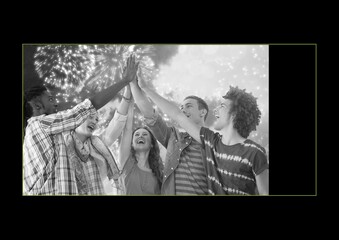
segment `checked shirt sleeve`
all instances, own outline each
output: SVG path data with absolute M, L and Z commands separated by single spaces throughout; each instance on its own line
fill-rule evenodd
M 65 131 L 74 129 L 81 125 L 91 114 L 95 114 L 96 110 L 89 99 L 87 99 L 82 102 L 71 109 L 53 114 L 47 115 L 42 116 L 40 122 L 42 128 L 47 132 L 51 134 L 57 134 Z

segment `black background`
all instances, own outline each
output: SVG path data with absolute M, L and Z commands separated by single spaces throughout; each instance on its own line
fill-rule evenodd
M 271 220 L 268 218 L 277 214 L 283 218 L 287 218 L 297 224 L 301 218 L 313 218 L 320 204 L 319 200 L 323 193 L 321 186 L 316 178 L 315 137 L 315 109 L 316 105 L 315 84 L 315 48 L 317 48 L 319 57 L 321 46 L 319 39 L 311 32 L 293 33 L 291 37 L 278 32 L 272 35 L 263 34 L 259 31 L 254 37 L 253 34 L 237 35 L 225 31 L 222 35 L 215 34 L 211 38 L 213 31 L 208 28 L 200 29 L 191 29 L 187 40 L 181 40 L 175 39 L 175 35 L 169 33 L 156 34 L 150 37 L 146 34 L 125 35 L 121 34 L 104 36 L 101 40 L 96 39 L 94 34 L 87 35 L 81 38 L 77 34 L 72 40 L 68 35 L 66 39 L 57 34 L 52 37 L 26 35 L 12 48 L 16 50 L 11 53 L 13 70 L 9 82 L 15 85 L 10 89 L 15 89 L 15 99 L 11 100 L 11 107 L 14 112 L 9 119 L 12 126 L 10 133 L 11 158 L 7 159 L 14 167 L 7 168 L 9 176 L 5 191 L 11 196 L 10 204 L 14 204 L 15 211 L 30 217 L 38 214 L 39 224 L 44 224 L 43 219 L 51 219 L 59 213 L 64 220 L 64 214 L 69 215 L 69 219 L 76 219 L 85 222 L 94 221 L 88 215 L 89 213 L 98 218 L 98 214 L 107 216 L 108 221 L 116 222 L 126 218 L 135 222 L 148 215 L 153 216 L 162 224 L 162 219 L 174 218 L 173 222 L 183 221 L 182 216 L 188 216 L 199 219 L 199 227 L 203 217 L 205 221 L 215 221 L 215 227 L 220 231 L 226 231 L 223 223 L 230 221 L 240 221 L 244 224 L 251 224 L 257 217 L 264 216 L 266 222 L 261 222 L 263 226 Z M 201 196 L 193 197 L 171 196 L 146 196 L 138 197 L 116 196 L 89 197 L 75 196 L 22 196 L 22 94 L 22 43 L 104 43 L 162 43 L 183 44 L 187 43 L 202 44 L 271 44 L 269 48 L 269 109 L 270 183 L 270 196 L 254 196 L 246 197 L 224 196 Z M 295 42 L 300 45 L 273 45 L 274 44 L 290 44 Z M 215 220 L 212 216 L 223 216 L 221 220 Z M 305 42 L 318 45 L 303 45 Z M 7 147 L 7 143 L 2 146 Z

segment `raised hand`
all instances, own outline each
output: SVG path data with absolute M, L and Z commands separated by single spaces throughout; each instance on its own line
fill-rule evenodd
M 137 81 L 138 84 L 141 89 L 143 89 L 147 87 L 147 85 L 145 81 L 142 77 L 138 76 L 136 81 Z
M 123 97 L 127 102 L 130 102 L 131 101 L 133 96 L 132 95 L 130 87 L 130 85 L 127 85 L 125 88 L 124 92 Z
M 132 81 L 136 78 L 136 75 L 138 70 L 139 62 L 136 62 L 134 54 L 131 54 L 127 59 L 126 65 L 123 70 L 123 74 L 122 75 L 123 81 L 131 82 Z

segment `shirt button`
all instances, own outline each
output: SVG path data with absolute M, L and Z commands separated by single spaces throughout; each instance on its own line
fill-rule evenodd
M 188 144 L 188 142 L 185 143 Z
M 166 178 L 166 175 L 163 176 Z
M 170 169 L 173 170 L 173 167 Z

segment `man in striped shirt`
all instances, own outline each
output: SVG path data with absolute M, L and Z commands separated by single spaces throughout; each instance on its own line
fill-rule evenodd
M 206 155 L 206 165 L 208 189 L 208 193 L 213 195 L 216 194 L 243 194 L 248 195 L 258 193 L 264 195 L 268 194 L 268 163 L 264 148 L 252 141 L 247 139 L 251 131 L 255 130 L 259 122 L 261 114 L 258 108 L 256 100 L 253 96 L 240 89 L 231 87 L 230 91 L 224 96 L 219 107 L 215 111 L 216 120 L 215 127 L 220 133 L 215 133 L 207 128 L 198 125 L 188 117 L 175 106 L 152 90 L 148 88 L 144 81 L 139 81 L 139 86 L 162 111 L 167 114 L 191 135 L 197 142 L 201 143 Z
M 151 103 L 147 98 L 139 87 L 137 81 L 132 81 L 130 84 L 133 96 L 141 112 L 144 116 L 145 122 L 151 129 L 154 135 L 161 144 L 167 149 L 165 161 L 163 183 L 161 189 L 161 194 L 168 195 L 207 195 L 206 163 L 204 151 L 200 143 L 194 139 L 186 132 L 180 132 L 176 127 L 168 127 L 162 118 L 154 111 Z M 187 96 L 181 106 L 182 115 L 189 119 L 197 126 L 203 127 L 208 113 L 208 106 L 201 98 L 194 96 Z
M 67 154 L 67 149 L 63 134 L 68 131 L 75 129 L 87 120 L 90 115 L 96 114 L 96 110 L 102 107 L 118 94 L 119 91 L 135 78 L 136 72 L 138 68 L 138 63 L 134 62 L 136 57 L 132 56 L 128 58 L 126 67 L 123 74 L 123 79 L 110 87 L 102 91 L 91 98 L 86 100 L 69 110 L 55 113 L 57 105 L 53 96 L 47 91 L 43 91 L 42 94 L 31 99 L 25 105 L 25 111 L 28 104 L 31 104 L 33 117 L 29 118 L 25 131 L 23 147 L 24 194 L 33 195 L 63 195 L 78 194 L 76 174 Z

